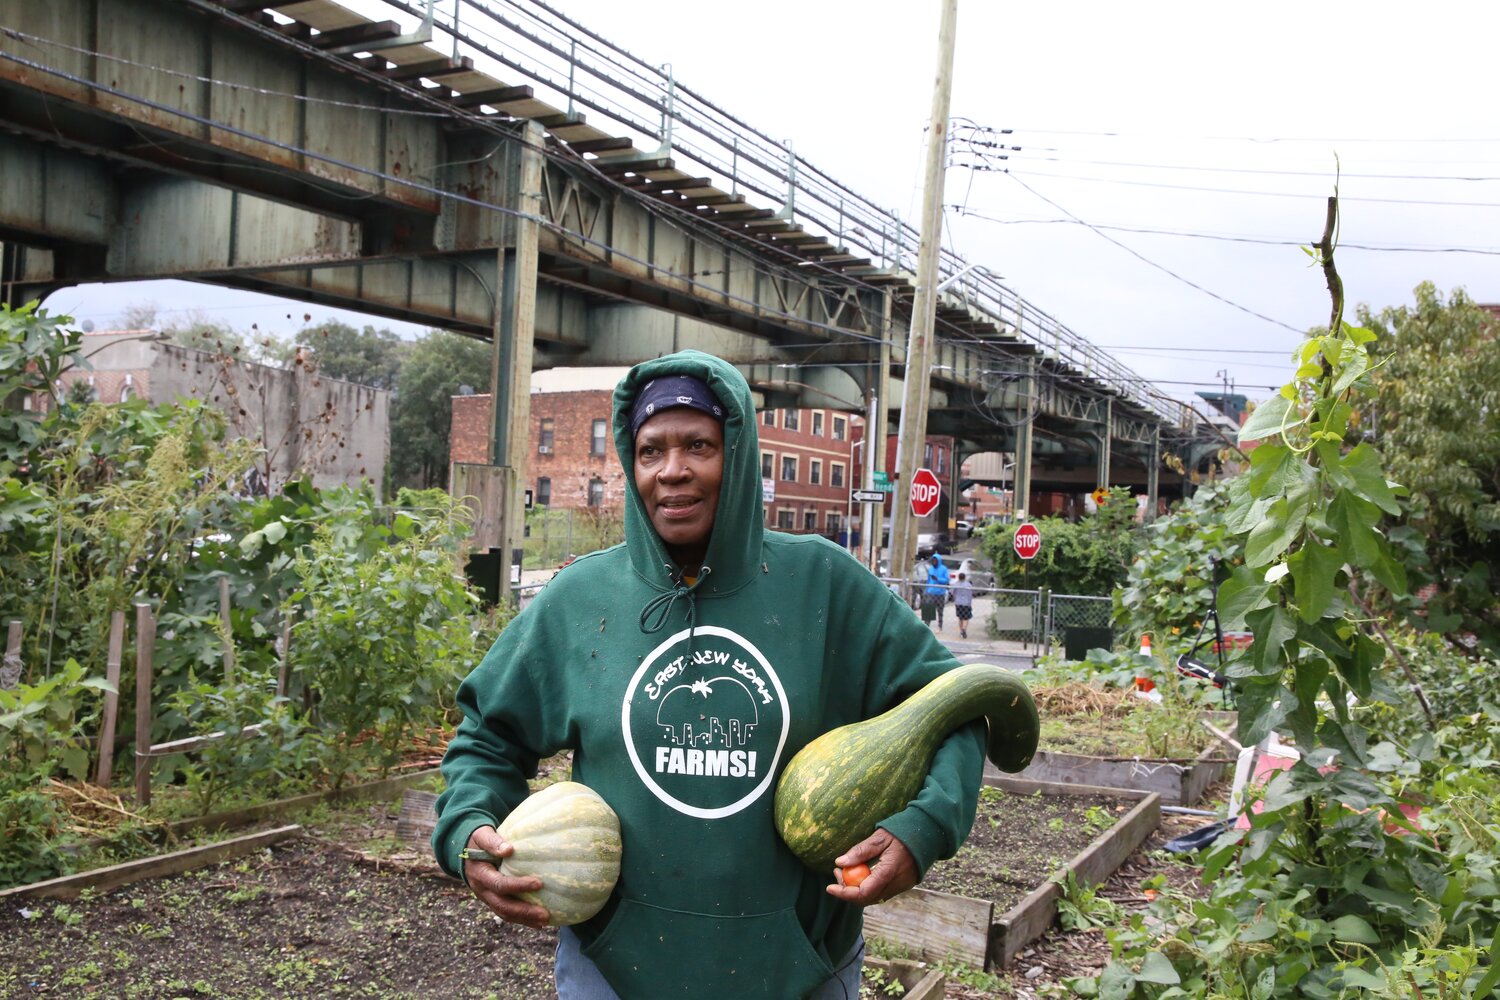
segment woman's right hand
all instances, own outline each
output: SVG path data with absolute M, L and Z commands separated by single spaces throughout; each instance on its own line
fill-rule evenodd
M 465 860 L 464 873 L 467 883 L 478 899 L 503 920 L 535 928 L 546 927 L 550 915 L 547 909 L 518 897 L 518 893 L 539 891 L 542 887 L 541 879 L 535 876 L 512 877 L 501 874 L 498 865 L 485 861 Z M 467 843 L 467 848 L 483 850 L 499 858 L 509 857 L 515 849 L 491 826 L 481 826 L 472 833 Z

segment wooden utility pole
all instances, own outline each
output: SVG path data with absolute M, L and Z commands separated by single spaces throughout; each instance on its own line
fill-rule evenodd
M 956 22 L 957 0 L 943 0 L 939 36 L 939 48 L 925 166 L 924 194 L 916 289 L 905 361 L 904 394 L 898 433 L 896 494 L 893 498 L 894 523 L 891 535 L 890 575 L 905 581 L 909 577 L 916 548 L 916 523 L 908 500 L 913 473 L 919 467 L 926 431 L 942 230 L 942 208 Z

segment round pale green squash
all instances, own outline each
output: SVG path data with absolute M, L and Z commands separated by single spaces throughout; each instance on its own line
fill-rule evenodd
M 793 757 L 780 777 L 774 801 L 774 822 L 784 841 L 804 863 L 815 870 L 830 871 L 837 857 L 873 833 L 880 822 L 903 809 L 915 798 L 925 780 L 937 748 L 953 730 L 981 716 L 988 720 L 988 758 L 1005 772 L 1021 772 L 1030 762 L 1039 742 L 1039 721 L 1034 701 L 1024 681 L 1014 672 L 995 665 L 977 663 L 960 666 L 938 677 L 891 710 L 872 719 L 834 729 L 809 743 Z
M 577 924 L 595 915 L 603 907 L 618 880 L 622 850 L 618 817 L 601 796 L 583 784 L 566 781 L 554 783 L 530 795 L 500 825 L 497 832 L 514 847 L 514 853 L 501 861 L 500 872 L 511 877 L 536 876 L 542 880 L 541 890 L 519 894 L 521 898 L 548 909 L 552 927 Z

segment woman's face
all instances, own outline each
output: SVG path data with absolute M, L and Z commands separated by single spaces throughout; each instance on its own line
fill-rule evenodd
M 699 410 L 676 406 L 652 416 L 641 427 L 635 438 L 634 479 L 650 522 L 681 569 L 695 574 L 700 568 L 714 524 L 723 472 L 723 428 L 715 418 Z

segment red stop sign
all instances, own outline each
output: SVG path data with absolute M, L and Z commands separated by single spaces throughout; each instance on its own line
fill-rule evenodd
M 1013 536 L 1013 547 L 1018 556 L 1024 560 L 1029 560 L 1035 557 L 1039 551 L 1041 543 L 1041 533 L 1034 524 L 1028 522 L 1019 526 Z
M 935 475 L 928 468 L 919 468 L 915 473 L 911 483 L 909 496 L 912 512 L 919 517 L 925 517 L 937 507 L 940 497 L 941 487 Z

